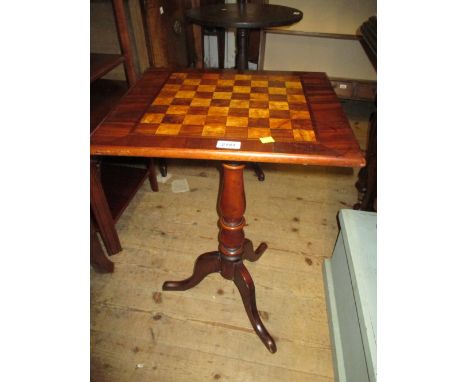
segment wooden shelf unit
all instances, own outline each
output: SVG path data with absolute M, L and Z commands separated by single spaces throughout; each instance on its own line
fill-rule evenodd
M 91 166 L 95 171 L 97 182 L 91 182 L 91 196 L 92 214 L 96 222 L 96 230 L 100 233 L 109 255 L 115 254 L 121 251 L 121 245 L 115 228 L 115 224 L 145 180 L 149 178 L 153 191 L 157 191 L 156 177 L 152 159 L 146 162 L 147 167 L 135 167 L 130 157 L 128 164 L 117 158 L 107 158 L 103 160 L 95 157 L 95 167 Z M 90 96 L 91 100 L 90 125 L 92 132 L 112 109 L 120 99 L 137 80 L 137 75 L 133 61 L 131 44 L 127 25 L 123 0 L 111 0 L 113 8 L 121 54 L 90 53 Z M 106 80 L 101 78 L 120 64 L 124 65 L 127 82 Z
M 99 79 L 120 64 L 125 62 L 125 56 L 117 54 L 95 53 L 91 53 L 90 56 L 91 80 L 91 83 Z
M 116 223 L 144 181 L 148 176 L 148 169 L 142 168 L 132 167 L 109 163 L 104 162 L 100 165 L 102 174 L 101 179 L 113 220 Z

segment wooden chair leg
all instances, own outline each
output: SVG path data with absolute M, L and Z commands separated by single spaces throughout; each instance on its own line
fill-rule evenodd
M 152 191 L 157 192 L 159 191 L 158 186 L 156 172 L 154 161 L 154 159 L 149 157 L 147 167 L 148 165 L 148 176 Z
M 160 158 L 159 161 L 159 169 L 161 173 L 162 177 L 166 177 L 167 175 L 167 164 L 166 159 L 162 158 Z
M 263 171 L 258 163 L 252 162 L 251 165 L 259 181 L 264 181 L 265 177 L 265 175 Z
M 97 164 L 97 163 L 91 160 L 90 173 L 90 184 L 91 188 L 90 199 L 92 212 L 100 232 L 103 241 L 107 251 L 111 255 L 120 252 L 122 249 L 115 225 L 102 185 Z
M 97 232 L 92 218 L 90 220 L 90 260 L 91 264 L 95 269 L 96 271 L 104 273 L 112 273 L 114 270 L 114 263 L 108 259 L 103 250 L 97 236 Z
M 356 183 L 356 187 L 359 192 L 363 193 L 362 199 L 358 203 L 354 205 L 354 209 L 366 211 L 375 211 L 374 203 L 377 196 L 377 114 L 373 113 L 370 119 L 368 142 L 367 141 L 366 167 L 360 170 L 358 180 Z

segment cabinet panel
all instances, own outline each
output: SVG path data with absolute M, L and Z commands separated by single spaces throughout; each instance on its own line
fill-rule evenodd
M 187 31 L 186 25 L 184 19 L 184 11 L 192 7 L 192 1 L 188 0 L 142 0 L 142 7 L 144 18 L 150 63 L 156 67 L 165 67 L 176 66 L 187 67 L 189 64 L 189 53 L 187 45 L 187 40 L 191 38 L 190 34 L 194 32 Z

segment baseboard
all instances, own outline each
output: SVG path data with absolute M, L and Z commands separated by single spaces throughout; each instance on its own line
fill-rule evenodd
M 330 81 L 339 99 L 345 99 L 374 102 L 377 94 L 377 82 L 375 81 L 352 79 L 330 77 Z

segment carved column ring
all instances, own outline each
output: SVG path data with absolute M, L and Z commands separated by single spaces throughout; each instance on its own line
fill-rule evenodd
M 239 224 L 233 225 L 225 222 L 223 218 L 220 218 L 219 221 L 220 226 L 222 230 L 234 231 L 242 229 L 245 226 L 246 222 L 244 217 L 243 216 Z

